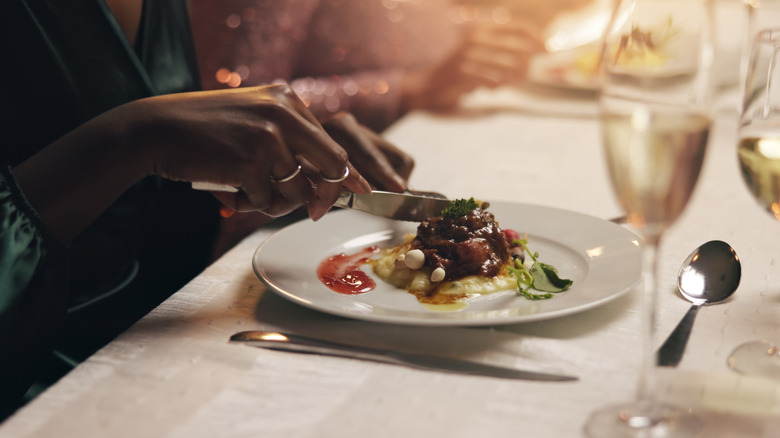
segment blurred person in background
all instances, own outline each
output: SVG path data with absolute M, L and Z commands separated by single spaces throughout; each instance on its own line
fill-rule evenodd
M 586 6 L 590 0 L 285 0 L 237 0 L 191 1 L 196 43 L 204 87 L 208 89 L 238 87 L 286 81 L 319 117 L 348 110 L 363 124 L 379 132 L 410 110 L 419 109 L 445 111 L 454 109 L 464 94 L 481 87 L 490 88 L 523 83 L 531 57 L 544 52 L 543 35 L 545 26 L 561 12 Z

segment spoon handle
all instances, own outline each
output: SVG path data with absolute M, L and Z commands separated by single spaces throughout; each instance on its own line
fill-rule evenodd
M 690 333 L 698 311 L 701 306 L 700 304 L 693 304 L 664 343 L 659 349 L 657 355 L 657 364 L 660 366 L 677 366 L 681 360 L 685 350 Z

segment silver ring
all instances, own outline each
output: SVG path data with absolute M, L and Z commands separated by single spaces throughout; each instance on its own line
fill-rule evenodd
M 320 178 L 324 181 L 330 183 L 338 183 L 343 181 L 348 177 L 350 172 L 348 166 L 345 166 L 343 175 L 341 177 L 333 179 L 327 177 L 323 175 L 321 171 L 320 172 Z
M 297 176 L 300 172 L 301 170 L 301 166 L 302 165 L 298 164 L 297 168 L 287 176 L 280 178 L 276 178 L 272 176 L 270 178 L 272 182 L 277 184 L 287 182 L 291 180 Z

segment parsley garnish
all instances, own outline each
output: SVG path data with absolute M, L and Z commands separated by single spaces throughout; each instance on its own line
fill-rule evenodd
M 469 199 L 458 199 L 451 201 L 448 207 L 441 212 L 442 216 L 453 218 L 464 216 L 471 211 L 480 207 L 475 199 L 472 197 Z

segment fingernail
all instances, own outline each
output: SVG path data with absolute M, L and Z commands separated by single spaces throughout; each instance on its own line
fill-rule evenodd
M 368 193 L 372 191 L 372 187 L 371 186 L 366 179 L 361 176 L 359 181 L 361 188 L 365 191 L 363 192 Z
M 309 215 L 311 219 L 315 222 L 322 218 L 324 214 L 320 209 L 314 208 L 313 207 L 309 209 Z
M 407 181 L 402 178 L 403 177 L 397 176 L 396 177 L 396 181 L 397 181 L 401 191 L 407 190 L 408 186 L 407 185 Z
M 328 211 L 331 207 L 328 205 L 324 205 L 315 201 L 310 204 L 309 211 L 310 218 L 315 222 L 322 218 Z

